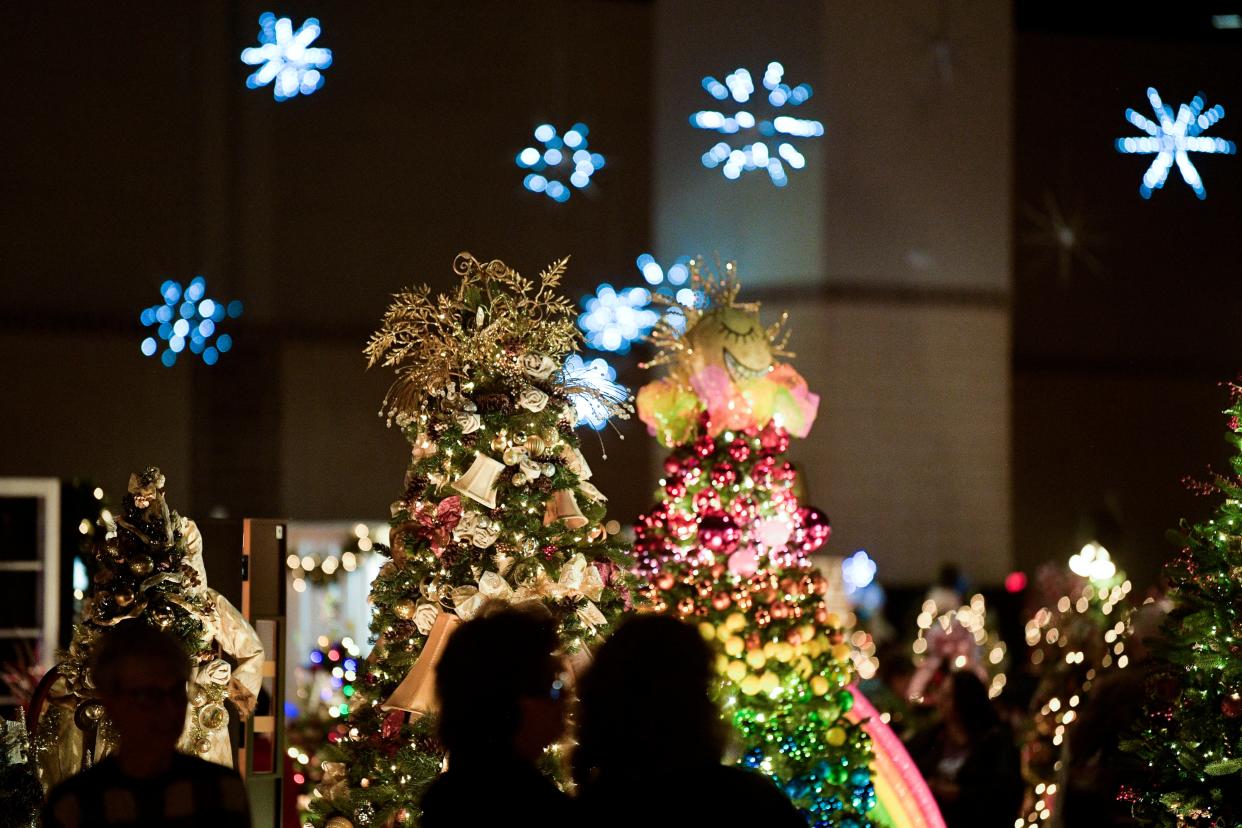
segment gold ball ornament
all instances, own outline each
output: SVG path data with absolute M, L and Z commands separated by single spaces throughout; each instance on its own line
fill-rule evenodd
M 406 598 L 401 598 L 393 604 L 393 612 L 400 620 L 412 620 L 416 611 L 416 605 L 413 600 Z
M 811 690 L 814 695 L 823 696 L 827 694 L 830 686 L 827 678 L 822 675 L 816 675 L 811 679 L 810 684 Z
M 547 449 L 547 443 L 540 435 L 529 435 L 524 443 L 525 450 L 532 456 L 542 455 Z
M 74 713 L 75 724 L 82 730 L 91 730 L 98 727 L 103 721 L 105 717 L 105 711 L 103 706 L 98 700 L 89 700 L 79 704 Z
M 206 736 L 202 736 L 195 740 L 193 746 L 195 752 L 201 755 L 204 755 L 210 752 L 212 745 L 211 739 Z
M 153 572 L 154 564 L 150 555 L 140 554 L 131 559 L 128 566 L 131 573 L 139 577 L 145 577 Z
M 493 437 L 490 445 L 493 451 L 500 453 L 504 452 L 509 446 L 509 441 L 507 437 L 504 433 L 499 433 Z
M 174 615 L 171 609 L 165 606 L 159 606 L 151 609 L 148 613 L 149 618 L 160 630 L 167 630 L 172 624 L 174 620 Z
M 770 694 L 778 688 L 780 684 L 778 675 L 774 672 L 769 671 L 763 674 L 760 680 L 760 688 L 763 693 Z
M 698 624 L 698 630 L 705 641 L 713 641 L 716 637 L 716 629 L 714 625 L 705 621 Z
M 515 465 L 525 458 L 525 451 L 516 447 L 510 447 L 503 452 L 502 457 L 503 462 L 507 465 Z
M 767 661 L 767 659 L 762 650 L 757 649 L 747 652 L 745 659 L 747 664 L 753 669 L 761 669 Z
M 196 684 L 188 695 L 188 701 L 192 707 L 199 708 L 205 705 L 207 701 L 207 696 L 204 690 Z
M 325 828 L 354 828 L 353 823 L 345 817 L 341 816 L 333 816 L 325 824 Z
M 729 679 L 735 682 L 739 682 L 743 680 L 747 674 L 747 668 L 744 662 L 737 660 L 732 660 L 728 665 L 725 672 Z
M 134 601 L 136 596 L 133 590 L 127 587 L 123 587 L 114 591 L 113 596 L 113 600 L 117 606 L 122 608 L 130 606 Z
M 745 695 L 755 695 L 760 691 L 761 681 L 758 675 L 752 674 L 748 674 L 740 681 L 740 688 Z
M 200 725 L 209 730 L 217 730 L 225 726 L 228 721 L 228 716 L 227 712 L 223 706 L 219 704 L 210 704 L 200 710 L 197 717 Z
M 825 737 L 828 744 L 834 747 L 840 747 L 845 743 L 847 736 L 845 730 L 839 727 L 832 727 L 826 733 Z
M 745 641 L 740 637 L 736 636 L 732 636 L 724 641 L 724 646 L 725 652 L 730 656 L 737 657 L 741 656 L 745 648 Z

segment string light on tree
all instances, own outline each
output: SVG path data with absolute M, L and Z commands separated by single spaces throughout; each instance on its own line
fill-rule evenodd
M 1036 574 L 1037 593 L 1042 603 L 1026 622 L 1024 633 L 1032 665 L 1041 676 L 1032 698 L 1029 731 L 1024 734 L 1023 775 L 1027 782 L 1022 814 L 1016 828 L 1033 828 L 1047 823 L 1055 809 L 1058 792 L 1057 781 L 1065 745 L 1095 682 L 1109 669 L 1123 669 L 1129 662 L 1124 643 L 1129 630 L 1131 584 L 1099 543 L 1092 541 L 1071 557 L 1066 565 L 1044 565 Z
M 1143 177 L 1139 190 L 1143 199 L 1149 199 L 1154 191 L 1163 187 L 1171 168 L 1176 164 L 1183 179 L 1201 201 L 1206 198 L 1206 189 L 1199 174 L 1190 157 L 1190 153 L 1217 154 L 1234 154 L 1237 146 L 1231 141 L 1201 135 L 1225 116 L 1224 108 L 1219 104 L 1207 109 L 1202 92 L 1195 96 L 1189 104 L 1181 104 L 1176 114 L 1170 106 L 1163 103 L 1155 87 L 1148 87 L 1147 96 L 1156 117 L 1154 121 L 1130 108 L 1125 111 L 1126 120 L 1145 133 L 1147 137 L 1125 137 L 1116 139 L 1115 148 L 1123 154 L 1146 154 L 1155 156 Z
M 517 167 L 531 171 L 523 178 L 523 187 L 532 192 L 543 193 L 558 203 L 568 202 L 573 189 L 583 190 L 588 187 L 595 173 L 604 167 L 606 158 L 597 152 L 590 151 L 588 144 L 589 128 L 579 121 L 561 136 L 552 124 L 544 123 L 535 128 L 534 137 L 543 147 L 529 146 L 518 153 L 515 160 Z
M 160 341 L 165 342 L 165 347 L 159 358 L 164 366 L 171 367 L 176 363 L 179 354 L 186 352 L 200 356 L 205 365 L 213 365 L 218 361 L 220 354 L 228 352 L 234 346 L 231 335 L 220 332 L 219 327 L 226 319 L 236 319 L 243 314 L 243 304 L 239 299 L 226 303 L 208 298 L 206 280 L 201 276 L 195 276 L 184 289 L 180 282 L 169 280 L 163 282 L 160 289 L 163 302 L 144 309 L 139 316 L 143 326 L 155 328 L 155 335 L 146 337 L 139 348 L 144 356 L 153 357 L 160 349 Z
M 322 71 L 332 65 L 332 50 L 311 45 L 322 32 L 317 18 L 307 18 L 295 32 L 291 18 L 278 16 L 271 12 L 265 12 L 260 17 L 259 46 L 243 49 L 240 60 L 247 65 L 259 67 L 246 79 L 247 88 L 255 89 L 272 84 L 275 98 L 279 103 L 302 94 L 309 95 L 321 88 L 324 82 Z
M 821 121 L 787 115 L 785 111 L 805 104 L 814 95 L 810 84 L 802 83 L 792 87 L 784 82 L 785 69 L 781 63 L 773 61 L 768 64 L 761 80 L 762 91 L 757 91 L 749 69 L 740 67 L 725 77 L 723 83 L 710 75 L 702 80 L 703 89 L 717 101 L 748 105 L 729 114 L 718 110 L 701 110 L 690 116 L 691 126 L 729 136 L 755 136 L 759 139 L 739 146 L 722 139 L 701 157 L 702 165 L 712 170 L 719 167 L 726 179 L 736 180 L 745 172 L 765 170 L 774 186 L 783 187 L 789 183 L 785 165 L 795 170 L 804 168 L 807 160 L 795 144 L 799 141 L 821 137 L 825 132 Z

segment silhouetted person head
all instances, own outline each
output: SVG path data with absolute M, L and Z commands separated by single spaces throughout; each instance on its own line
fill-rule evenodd
M 475 759 L 518 759 L 534 762 L 546 747 L 556 742 L 565 733 L 561 673 L 564 664 L 555 653 L 559 645 L 554 621 L 541 606 L 533 605 L 517 608 L 494 604 L 454 631 L 436 668 L 436 688 L 440 701 L 439 735 L 450 756 L 450 762 Z
M 708 692 L 715 675 L 713 654 L 696 629 L 669 616 L 642 615 L 630 618 L 600 647 L 590 668 L 579 684 L 578 745 L 574 755 L 573 768 L 575 780 L 582 783 L 613 768 L 622 770 L 658 766 L 675 768 L 718 764 L 723 754 L 725 736 L 719 713 Z
M 985 734 L 1000 724 L 1000 718 L 988 695 L 988 691 L 982 680 L 975 673 L 963 670 L 951 673 L 941 691 L 941 708 L 948 724 L 958 726 L 973 740 Z
M 127 620 L 119 624 L 103 637 L 91 664 L 92 676 L 109 719 L 120 737 L 119 752 L 123 762 L 137 766 L 157 765 L 170 759 L 184 727 L 187 701 L 187 682 L 190 676 L 190 657 L 177 639 L 138 620 Z

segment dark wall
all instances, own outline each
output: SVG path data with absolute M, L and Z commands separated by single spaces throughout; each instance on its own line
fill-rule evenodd
M 1149 583 L 1170 551 L 1163 534 L 1183 516 L 1197 519 L 1208 513 L 1214 501 L 1189 495 L 1181 481 L 1185 475 L 1204 479 L 1209 464 L 1220 469 L 1228 456 L 1222 435 L 1227 395 L 1216 386 L 1242 369 L 1237 323 L 1242 306 L 1236 250 L 1242 223 L 1242 159 L 1229 155 L 1192 156 L 1206 186 L 1208 199 L 1199 201 L 1174 168 L 1163 188 L 1144 201 L 1137 189 L 1152 156 L 1121 155 L 1112 147 L 1115 138 L 1139 134 L 1123 117 L 1126 107 L 1151 115 L 1145 89 L 1153 85 L 1174 109 L 1202 90 L 1208 105 L 1224 104 L 1227 116 L 1207 133 L 1242 143 L 1242 37 L 1211 31 L 1207 16 L 1178 30 L 1127 31 L 1123 36 L 1065 30 L 1092 24 L 1067 14 L 1055 26 L 1042 19 L 1018 34 L 1016 84 L 1016 173 L 1014 343 L 1014 513 L 1017 563 L 1029 567 L 1044 559 L 1061 559 L 1097 535 L 1141 584 Z M 1075 230 L 1075 246 L 1063 254 L 1052 239 L 1051 204 Z

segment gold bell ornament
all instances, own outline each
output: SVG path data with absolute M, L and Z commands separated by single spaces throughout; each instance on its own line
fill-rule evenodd
M 559 521 L 563 521 L 572 530 L 581 528 L 589 523 L 588 519 L 581 513 L 572 490 L 568 489 L 561 489 L 553 492 L 547 503 L 543 521 L 545 526 Z
M 496 507 L 496 484 L 500 476 L 505 470 L 504 464 L 482 453 L 476 453 L 474 461 L 469 469 L 458 479 L 451 484 L 451 488 L 485 506 L 490 509 Z
M 421 652 L 408 673 L 392 694 L 382 705 L 382 709 L 389 710 L 399 709 L 411 713 L 415 717 L 436 711 L 435 680 L 435 668 L 442 655 L 450 635 L 461 624 L 461 619 L 452 612 L 441 612 L 436 618 Z

